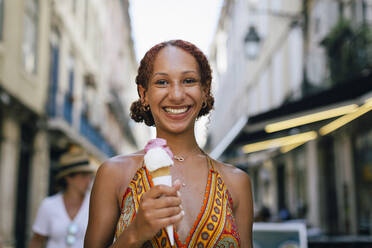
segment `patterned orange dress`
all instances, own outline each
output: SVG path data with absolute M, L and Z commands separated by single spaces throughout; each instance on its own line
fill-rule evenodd
M 175 247 L 180 248 L 191 248 L 195 247 L 202 248 L 207 247 L 230 248 L 235 248 L 240 247 L 240 239 L 235 220 L 233 216 L 232 207 L 233 205 L 231 197 L 220 174 L 214 168 L 212 160 L 208 157 L 208 164 L 209 168 L 207 185 L 206 186 L 203 204 L 199 214 L 184 244 L 180 241 L 176 231 L 174 232 L 175 242 Z M 136 174 L 131 181 L 122 199 L 121 214 L 116 228 L 115 239 L 122 233 L 133 220 L 139 207 L 140 200 L 144 193 L 150 189 L 152 185 L 151 176 L 145 166 L 137 170 Z M 150 248 L 171 247 L 171 245 L 165 228 L 159 231 L 153 239 L 144 243 L 143 248 Z

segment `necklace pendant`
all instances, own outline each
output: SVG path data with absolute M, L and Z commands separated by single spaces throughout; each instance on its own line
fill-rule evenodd
M 181 156 L 176 155 L 172 156 L 175 158 L 174 159 L 180 162 L 183 162 L 184 160 L 185 159 Z

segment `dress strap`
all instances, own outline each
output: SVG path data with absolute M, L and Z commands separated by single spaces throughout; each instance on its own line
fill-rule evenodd
M 210 171 L 211 170 L 213 172 L 215 172 L 214 164 L 212 159 L 206 154 L 208 167 Z

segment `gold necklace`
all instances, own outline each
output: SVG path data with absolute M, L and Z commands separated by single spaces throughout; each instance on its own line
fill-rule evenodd
M 174 159 L 180 162 L 183 162 L 185 160 L 183 156 L 176 155 L 172 156 L 174 157 Z
M 173 158 L 178 161 L 180 162 L 184 162 L 185 161 L 185 157 L 180 155 L 173 155 Z M 199 148 L 202 154 L 205 155 L 206 155 L 206 154 L 203 150 Z

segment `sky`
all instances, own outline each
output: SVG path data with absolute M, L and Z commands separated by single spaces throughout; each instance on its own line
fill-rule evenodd
M 209 46 L 214 36 L 221 7 L 224 0 L 129 0 L 130 7 L 129 8 L 131 18 L 132 34 L 135 46 L 137 61 L 140 61 L 146 51 L 156 44 L 166 40 L 175 39 L 183 39 L 191 42 L 198 46 L 207 56 L 209 53 Z

